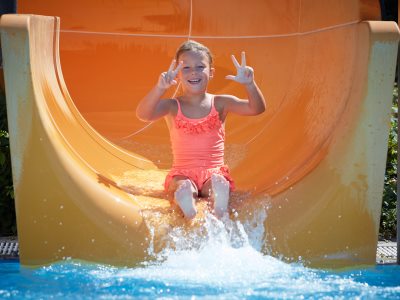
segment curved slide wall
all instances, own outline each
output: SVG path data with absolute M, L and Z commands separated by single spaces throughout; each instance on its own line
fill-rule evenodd
M 162 192 L 163 179 L 171 162 L 167 129 L 162 120 L 149 126 L 134 118 L 135 103 L 153 86 L 160 71 L 168 65 L 178 45 L 190 37 L 208 45 L 215 54 L 217 75 L 210 86 L 210 92 L 235 94 L 244 97 L 242 88 L 222 78 L 234 71 L 229 56 L 245 49 L 249 64 L 255 68 L 257 81 L 267 97 L 268 109 L 264 115 L 250 118 L 228 116 L 226 159 L 232 170 L 238 190 L 233 196 L 232 205 L 240 214 L 236 217 L 243 221 L 260 209 L 266 209 L 264 252 L 291 260 L 300 257 L 308 264 L 323 266 L 337 266 L 374 263 L 380 212 L 398 36 L 396 23 L 362 20 L 377 19 L 377 4 L 372 1 L 334 1 L 321 4 L 314 1 L 258 1 L 248 8 L 240 1 L 220 1 L 209 5 L 204 1 L 167 1 L 159 3 L 123 1 L 118 3 L 89 1 L 76 6 L 66 1 L 19 1 L 19 12 L 61 16 L 61 27 L 58 18 L 29 15 L 9 15 L 1 17 L 2 41 L 21 260 L 24 265 L 37 265 L 69 257 L 120 265 L 131 265 L 146 259 L 149 246 L 162 248 L 164 231 L 159 224 L 183 225 L 184 221 L 169 205 Z

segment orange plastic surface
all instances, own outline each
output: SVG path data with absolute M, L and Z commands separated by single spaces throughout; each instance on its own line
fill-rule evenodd
M 235 70 L 229 57 L 244 50 L 267 101 L 267 112 L 257 117 L 228 116 L 227 125 L 226 161 L 230 166 L 238 190 L 232 197 L 232 205 L 238 212 L 238 219 L 244 221 L 261 210 L 266 211 L 264 252 L 294 261 L 301 257 L 307 263 L 323 266 L 342 266 L 374 263 L 383 185 L 391 102 L 391 95 L 399 35 L 397 25 L 392 22 L 362 22 L 368 19 L 379 20 L 379 1 L 254 1 L 251 6 L 243 1 L 168 1 L 154 3 L 150 1 L 83 1 L 18 1 L 20 13 L 61 16 L 61 24 L 56 18 L 22 15 L 2 17 L 2 38 L 19 236 L 22 264 L 35 265 L 70 257 L 122 265 L 134 264 L 146 258 L 150 239 L 159 250 L 168 231 L 161 224 L 180 225 L 185 224 L 178 212 L 173 212 L 162 191 L 163 178 L 171 164 L 168 130 L 162 120 L 149 125 L 136 119 L 134 112 L 138 102 L 155 83 L 160 72 L 168 67 L 178 45 L 191 37 L 209 46 L 215 57 L 216 75 L 209 87 L 211 93 L 225 93 L 246 97 L 242 87 L 223 78 Z

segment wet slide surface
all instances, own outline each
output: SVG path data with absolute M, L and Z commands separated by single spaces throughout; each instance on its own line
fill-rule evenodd
M 258 1 L 250 7 L 239 1 L 166 1 L 161 3 L 122 1 L 115 5 L 114 1 L 75 3 L 60 1 L 19 1 L 18 13 L 57 16 L 61 18 L 20 15 L 2 17 L 2 40 L 13 162 L 13 168 L 22 264 L 34 265 L 71 257 L 116 264 L 134 264 L 146 259 L 150 245 L 158 251 L 165 246 L 169 226 L 187 226 L 179 213 L 171 207 L 162 190 L 163 181 L 172 161 L 167 128 L 163 121 L 147 124 L 137 120 L 134 114 L 137 103 L 155 83 L 160 72 L 168 67 L 177 47 L 190 37 L 207 45 L 215 56 L 216 75 L 209 87 L 210 93 L 246 96 L 241 85 L 223 79 L 234 71 L 229 55 L 244 51 L 268 102 L 267 112 L 257 117 L 228 116 L 227 126 L 226 159 L 238 188 L 232 198 L 233 218 L 250 223 L 257 214 L 265 228 L 263 252 L 296 261 L 300 256 L 309 264 L 337 266 L 374 263 L 382 194 L 392 90 L 398 35 L 396 23 L 373 21 L 379 19 L 379 1 L 335 1 L 316 4 L 312 1 Z M 207 204 L 200 201 L 201 210 L 205 213 Z M 201 213 L 195 226 L 201 226 Z

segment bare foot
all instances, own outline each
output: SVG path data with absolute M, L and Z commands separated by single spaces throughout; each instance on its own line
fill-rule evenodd
M 228 212 L 229 192 L 229 183 L 223 176 L 216 174 L 212 174 L 211 180 L 214 202 L 214 214 L 215 214 L 217 218 L 221 218 Z
M 195 206 L 195 200 L 193 196 L 193 191 L 191 182 L 188 180 L 183 180 L 179 185 L 174 194 L 177 203 L 181 209 L 185 217 L 189 219 L 193 219 L 196 216 L 197 212 Z

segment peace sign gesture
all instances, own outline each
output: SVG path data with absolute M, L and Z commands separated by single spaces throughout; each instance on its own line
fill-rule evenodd
M 175 79 L 179 71 L 182 67 L 183 66 L 183 62 L 181 61 L 176 68 L 174 68 L 176 64 L 176 60 L 174 59 L 171 64 L 167 72 L 163 72 L 160 76 L 158 81 L 157 86 L 162 89 L 167 89 L 173 85 L 175 85 L 178 83 Z
M 252 67 L 246 66 L 246 61 L 245 52 L 241 52 L 241 64 L 239 64 L 234 55 L 231 55 L 232 60 L 237 70 L 237 74 L 236 76 L 230 75 L 226 76 L 226 79 L 232 80 L 245 85 L 252 83 L 254 80 L 254 71 Z

